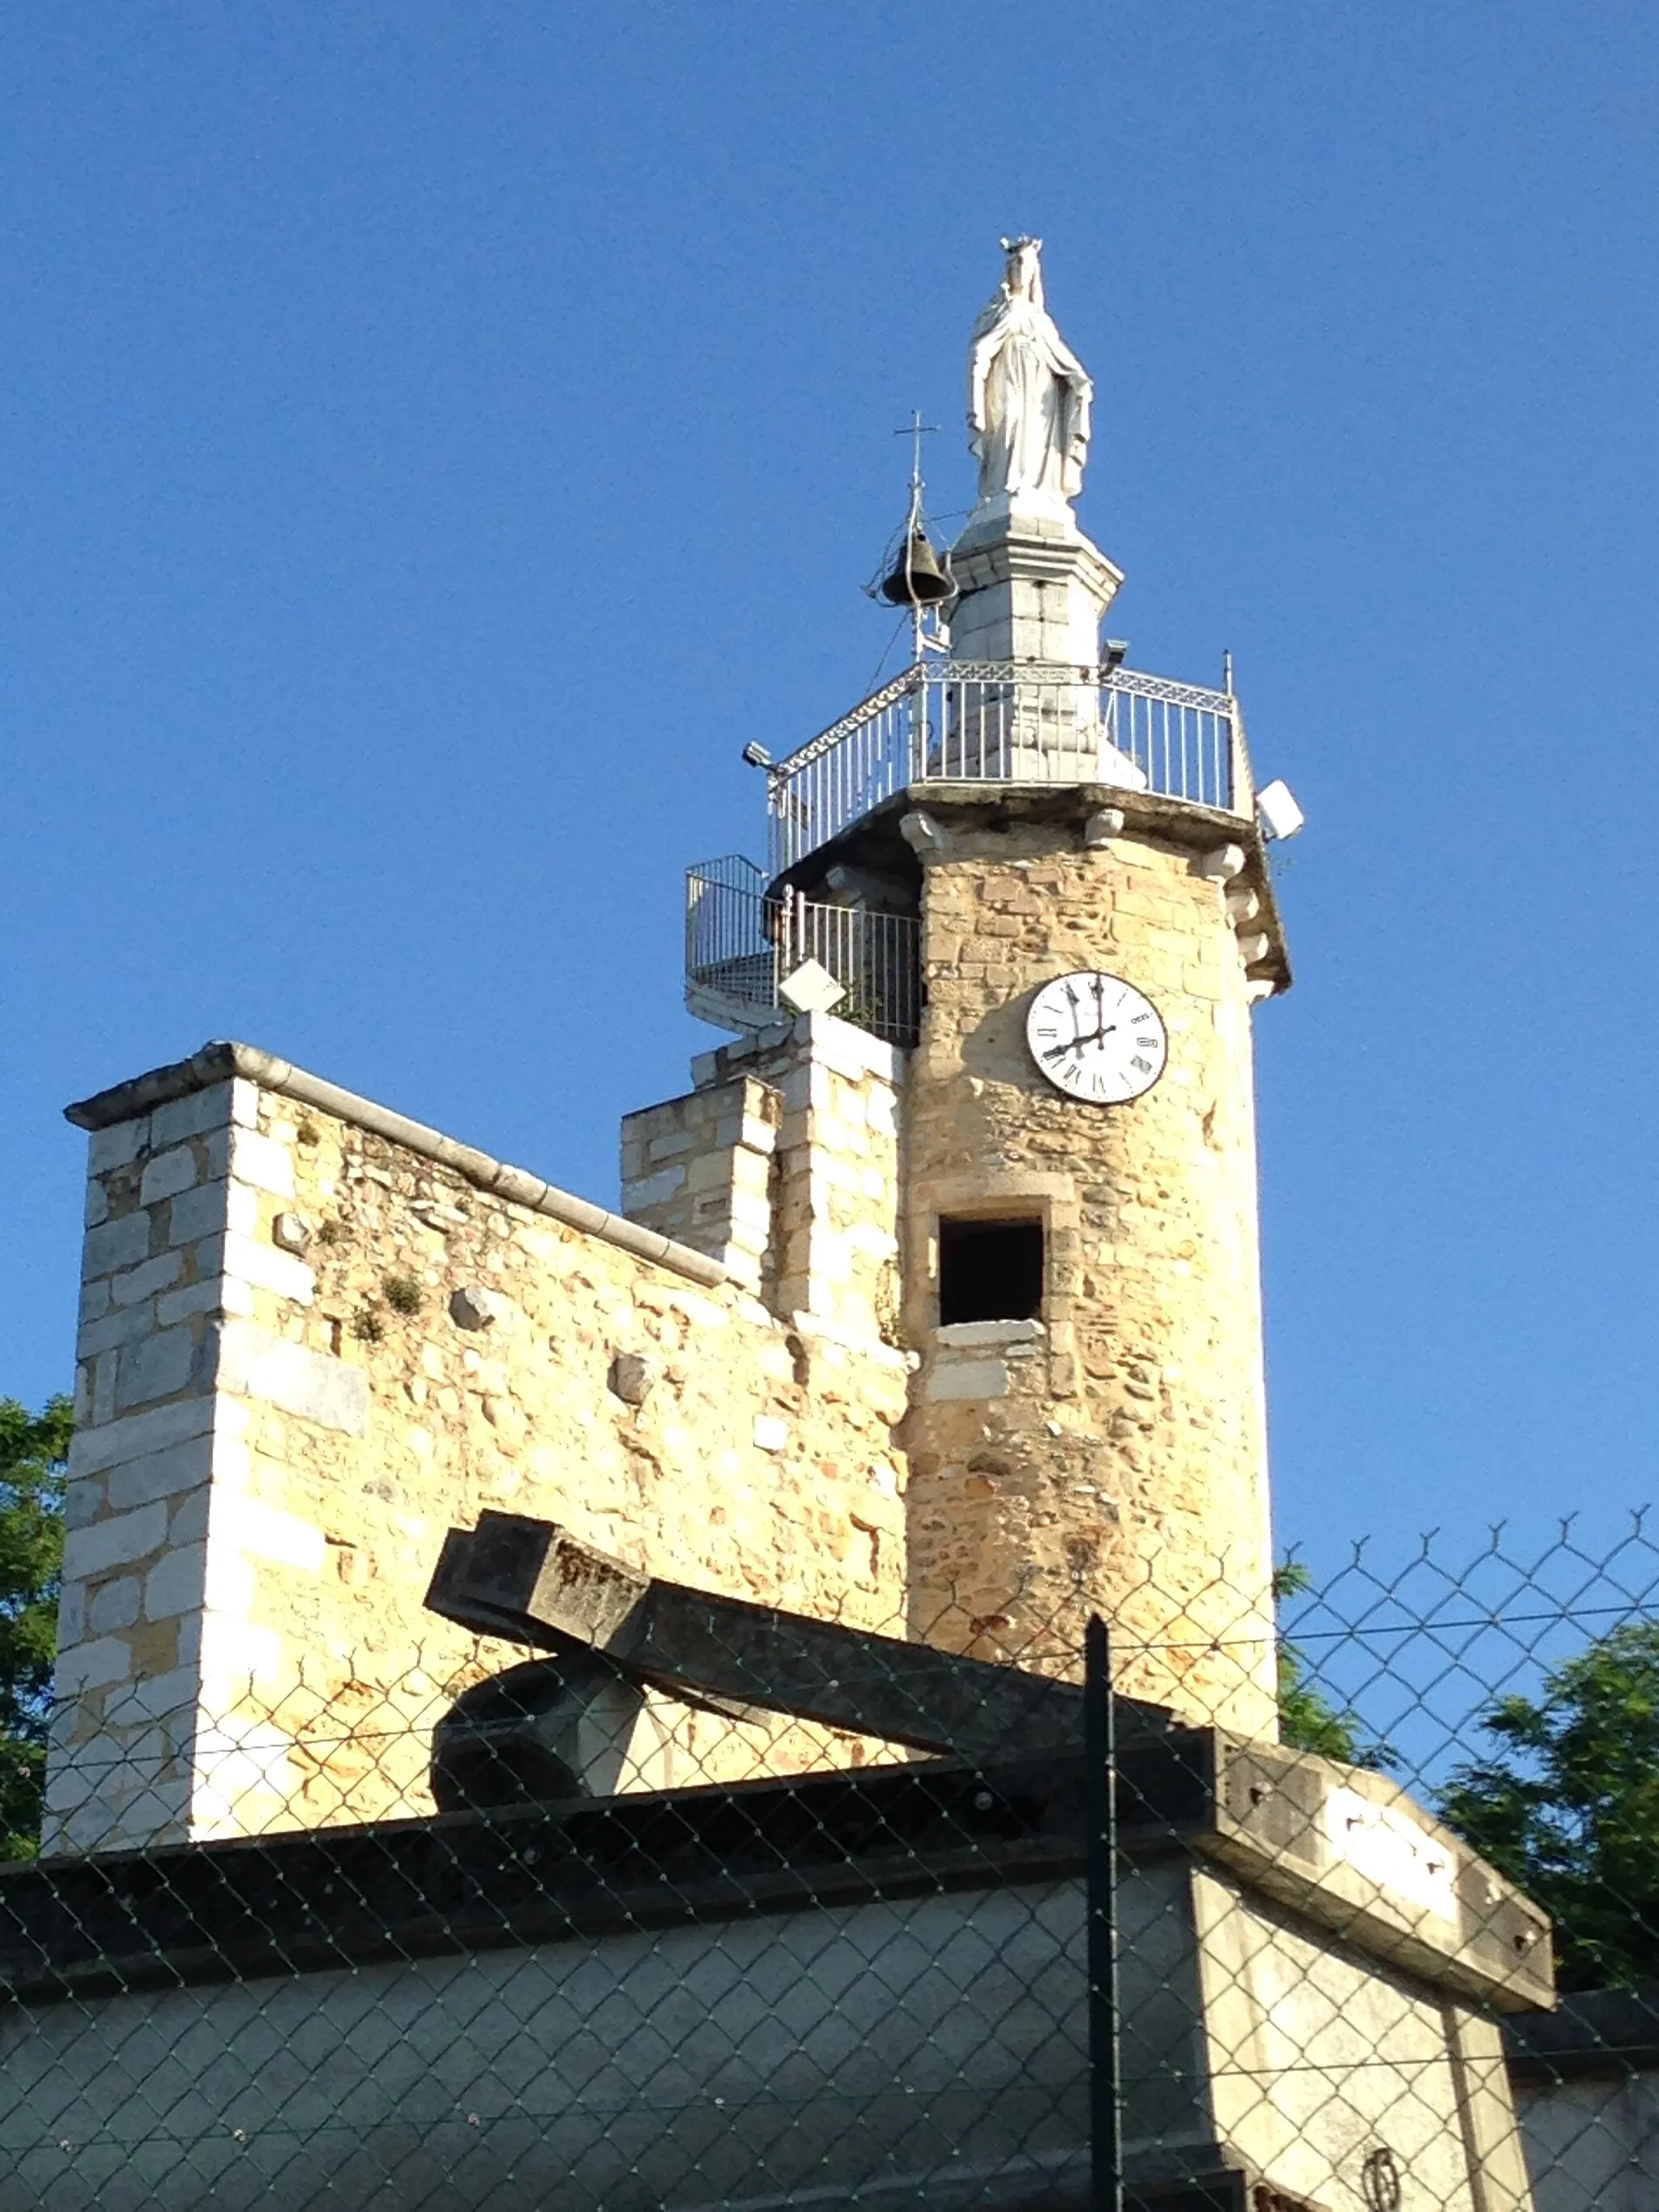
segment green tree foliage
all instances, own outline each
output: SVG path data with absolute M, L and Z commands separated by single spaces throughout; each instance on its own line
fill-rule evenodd
M 1618 1628 L 1547 1674 L 1536 1701 L 1514 1694 L 1498 1700 L 1485 1713 L 1481 1725 L 1498 1747 L 1491 1759 L 1459 1767 L 1438 1800 L 1441 1814 L 1477 1850 L 1546 1909 L 1556 1921 L 1558 1968 L 1564 1987 L 1586 1988 L 1659 1979 L 1659 1622 L 1641 1622 Z
M 37 1849 L 64 1536 L 62 1514 L 65 1466 L 72 1426 L 70 1401 L 56 1396 L 35 1416 L 14 1400 L 0 1398 L 0 1861 L 30 1857 Z
M 1388 1745 L 1367 1741 L 1360 1718 L 1350 1710 L 1336 1708 L 1309 1678 L 1304 1656 L 1297 1647 L 1281 1636 L 1277 1645 L 1278 1697 L 1281 1740 L 1288 1747 L 1314 1753 L 1354 1765 L 1378 1769 L 1389 1763 L 1391 1753 Z M 1304 1564 L 1287 1559 L 1274 1572 L 1272 1589 L 1275 1601 L 1302 1593 L 1310 1587 L 1311 1577 Z

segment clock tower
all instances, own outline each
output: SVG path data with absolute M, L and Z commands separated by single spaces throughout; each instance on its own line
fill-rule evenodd
M 911 666 L 817 738 L 768 769 L 773 854 L 750 890 L 763 921 L 748 953 L 708 934 L 728 886 L 693 887 L 692 1005 L 717 1012 L 720 988 L 827 1008 L 906 1048 L 898 1095 L 896 1268 L 890 1336 L 914 1362 L 902 1423 L 910 1632 L 955 1649 L 1053 1671 L 1075 1671 L 1090 1612 L 1110 1621 L 1121 1688 L 1255 1735 L 1276 1729 L 1252 1070 L 1252 1009 L 1290 982 L 1240 710 L 1229 679 L 1217 690 L 1138 672 L 1100 629 L 1122 574 L 1080 529 L 1072 509 L 1087 456 L 1093 386 L 1046 309 L 1038 240 L 1007 241 L 1005 278 L 973 330 L 967 395 L 979 499 L 958 540 L 941 561 L 927 539 L 917 487 L 886 596 L 915 610 Z

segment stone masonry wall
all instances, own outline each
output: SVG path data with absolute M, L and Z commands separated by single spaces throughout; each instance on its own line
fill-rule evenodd
M 889 1629 L 902 1617 L 905 1551 L 900 1476 L 890 1435 L 904 1407 L 907 1361 L 879 1340 L 775 1316 L 739 1283 L 708 1285 L 504 1196 L 366 1127 L 240 1079 L 165 1104 L 94 1136 L 78 1433 L 71 1467 L 58 1708 L 50 1764 L 47 1849 L 82 1849 L 425 1811 L 428 1728 L 458 1688 L 521 1655 L 471 1638 L 422 1607 L 443 1529 L 493 1505 L 559 1520 L 584 1540 L 678 1579 Z M 694 1780 L 862 1755 L 812 1729 L 750 1729 L 681 1714 L 678 1769 L 657 1760 L 651 1779 Z
M 920 1633 L 982 1655 L 1059 1668 L 1073 1664 L 1086 1611 L 1099 1607 L 1114 1626 L 1123 1688 L 1252 1734 L 1275 1729 L 1249 991 L 1222 885 L 1198 873 L 1194 853 L 1148 832 L 1085 848 L 1079 824 L 951 814 L 929 802 L 936 842 L 924 852 L 926 1023 L 907 1085 L 908 1330 L 927 1355 L 907 1429 L 912 1618 Z M 1031 992 L 1052 975 L 1096 967 L 1125 976 L 1158 1004 L 1170 1033 L 1169 1068 L 1154 1089 L 1130 1104 L 1103 1109 L 1067 1100 L 1032 1066 L 1023 1034 Z M 939 1330 L 936 1234 L 941 1214 L 1040 1217 L 1047 1236 L 1047 1292 L 1039 1323 Z
M 834 1015 L 805 1015 L 698 1058 L 691 1094 L 625 1117 L 623 1127 L 623 1208 L 629 1218 L 732 1264 L 779 1315 L 806 1314 L 855 1345 L 891 1340 L 898 1313 L 899 1118 L 905 1054 Z

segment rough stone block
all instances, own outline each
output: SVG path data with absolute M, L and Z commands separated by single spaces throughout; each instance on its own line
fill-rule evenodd
M 172 1285 L 182 1271 L 183 1255 L 175 1250 L 161 1254 L 113 1277 L 110 1284 L 111 1298 L 117 1306 L 125 1306 L 145 1300 Z
M 155 1149 L 173 1146 L 222 1126 L 232 1119 L 232 1083 L 228 1080 L 155 1109 L 150 1116 L 150 1143 Z
M 218 1312 L 223 1304 L 224 1279 L 217 1276 L 165 1293 L 156 1300 L 155 1318 L 161 1326 L 170 1327 L 198 1314 Z
M 146 1619 L 153 1620 L 169 1619 L 200 1607 L 205 1596 L 207 1566 L 207 1544 L 204 1541 L 170 1549 L 144 1578 L 143 1608 Z
M 159 1500 L 170 1499 L 206 1484 L 214 1463 L 214 1438 L 204 1433 L 167 1449 L 112 1468 L 106 1480 L 109 1506 L 118 1511 L 128 1511 Z
M 131 1164 L 149 1142 L 149 1116 L 142 1115 L 91 1133 L 88 1145 L 88 1176 L 95 1176 L 106 1175 Z
M 213 1542 L 208 1554 L 200 1612 L 185 1617 L 194 1618 L 204 1624 L 208 1616 L 245 1622 L 256 1603 L 259 1581 L 254 1563 L 227 1542 Z M 273 1646 L 280 1648 L 281 1636 L 272 1632 Z
M 254 1130 L 238 1128 L 233 1133 L 229 1157 L 231 1178 L 283 1199 L 291 1199 L 295 1193 L 294 1159 L 292 1149 Z
M 194 1187 L 198 1181 L 198 1165 L 193 1150 L 186 1144 L 152 1156 L 144 1169 L 140 1187 L 140 1202 L 147 1206 L 171 1198 Z
M 457 1287 L 447 1304 L 450 1316 L 458 1327 L 471 1332 L 492 1328 L 498 1316 L 498 1300 L 492 1291 L 482 1285 L 466 1285 Z
M 200 1684 L 195 1666 L 181 1666 L 135 1682 L 129 1688 L 115 1692 L 105 1701 L 104 1716 L 106 1726 L 123 1728 L 137 1727 L 161 1717 L 187 1713 L 194 1708 Z
M 1001 1359 L 953 1362 L 938 1366 L 927 1381 L 927 1395 L 931 1401 L 971 1401 L 1006 1396 L 1008 1389 L 1008 1368 Z
M 220 1338 L 219 1384 L 222 1390 L 263 1401 L 337 1432 L 362 1436 L 368 1426 L 368 1382 L 364 1370 L 332 1356 L 277 1338 L 247 1321 L 234 1320 L 225 1322 Z
M 70 1480 L 66 1486 L 64 1507 L 64 1524 L 67 1528 L 83 1527 L 101 1517 L 106 1508 L 106 1485 L 103 1477 L 82 1476 Z
M 128 1643 L 117 1636 L 79 1644 L 58 1657 L 54 1677 L 54 1691 L 59 1698 L 69 1697 L 86 1690 L 130 1679 L 132 1672 L 132 1656 Z
M 77 1338 L 76 1351 L 79 1359 L 88 1360 L 106 1351 L 147 1338 L 155 1328 L 155 1316 L 148 1304 L 123 1308 L 82 1326 Z
M 609 1389 L 619 1399 L 628 1405 L 637 1407 L 645 1401 L 657 1377 L 658 1364 L 645 1355 L 624 1353 L 618 1355 L 612 1360 L 607 1378 Z
M 935 1342 L 943 1349 L 963 1349 L 1035 1342 L 1047 1334 L 1042 1322 L 1035 1319 L 1011 1319 L 942 1325 L 936 1332 Z
M 323 1531 L 302 1517 L 248 1496 L 232 1492 L 215 1498 L 211 1516 L 210 1540 L 214 1548 L 227 1545 L 244 1555 L 314 1571 L 325 1565 L 328 1549 Z
M 78 1431 L 71 1441 L 70 1462 L 70 1477 L 95 1473 L 146 1456 L 207 1431 L 214 1420 L 214 1401 L 203 1395 L 130 1417 L 96 1430 Z
M 781 1452 L 787 1448 L 790 1437 L 787 1422 L 775 1416 L 757 1415 L 753 1425 L 753 1441 L 757 1448 L 769 1453 Z
M 157 1550 L 165 1540 L 167 1516 L 164 1504 L 155 1503 L 66 1534 L 63 1567 L 64 1581 L 83 1581 L 145 1557 Z
M 91 1598 L 88 1613 L 88 1624 L 96 1636 L 131 1626 L 137 1620 L 143 1585 L 137 1577 L 123 1577 L 103 1584 Z
M 146 1258 L 149 1250 L 150 1218 L 146 1212 L 139 1212 L 105 1223 L 89 1231 L 84 1239 L 82 1271 L 83 1280 L 132 1266 Z
M 679 1192 L 687 1179 L 684 1167 L 671 1167 L 626 1184 L 623 1192 L 623 1211 L 630 1214 L 665 1203 Z
M 189 1387 L 194 1370 L 197 1348 L 187 1327 L 182 1326 L 147 1337 L 143 1341 L 125 1346 L 119 1354 L 120 1366 L 115 1401 L 118 1411 L 125 1412 L 161 1398 L 171 1396 Z
M 270 1680 L 282 1662 L 282 1638 L 276 1631 L 255 1625 L 237 1615 L 210 1609 L 201 1621 L 200 1665 L 204 1685 L 210 1688 L 222 1688 L 228 1698 L 238 1694 L 249 1682 Z
M 181 1500 L 170 1505 L 167 1544 L 171 1551 L 206 1540 L 213 1492 L 205 1482 L 185 1494 Z
M 315 1296 L 316 1276 L 308 1264 L 245 1233 L 227 1234 L 217 1261 L 227 1279 L 266 1290 L 307 1306 Z
M 257 1219 L 257 1202 L 251 1190 L 223 1182 L 213 1182 L 183 1193 L 172 1201 L 169 1212 L 167 1241 L 171 1246 L 181 1247 L 233 1229 L 251 1230 Z
M 702 1133 L 696 1130 L 679 1129 L 669 1131 L 651 1139 L 646 1147 L 647 1160 L 653 1165 L 675 1158 L 684 1153 L 696 1150 L 703 1140 Z
M 60 1594 L 58 1619 L 57 1642 L 59 1654 L 81 1641 L 85 1631 L 86 1603 L 86 1586 L 79 1582 L 63 1585 Z

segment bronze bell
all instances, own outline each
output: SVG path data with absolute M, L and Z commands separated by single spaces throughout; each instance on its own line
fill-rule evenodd
M 953 586 L 941 567 L 926 532 L 918 526 L 910 532 L 904 547 L 892 569 L 880 586 L 882 596 L 895 605 L 929 606 L 938 605 L 953 597 Z

